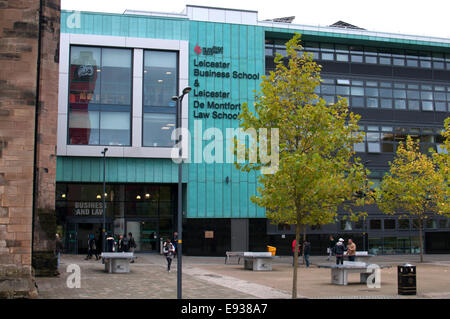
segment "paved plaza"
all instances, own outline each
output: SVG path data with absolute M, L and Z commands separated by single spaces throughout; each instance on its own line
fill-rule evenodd
M 329 262 L 325 256 L 312 256 L 309 260 L 313 263 L 309 269 L 300 264 L 298 275 L 298 298 L 378 298 L 382 299 L 402 298 L 450 298 L 450 255 L 426 255 L 424 264 L 418 263 L 419 256 L 375 256 L 369 262 L 393 266 L 390 268 L 381 270 L 381 288 L 371 288 L 359 283 L 359 274 L 349 274 L 347 286 L 331 285 L 330 269 L 317 268 L 317 264 L 334 262 L 334 259 Z M 177 260 L 174 259 L 171 273 L 167 272 L 165 258 L 158 254 L 137 254 L 137 261 L 130 265 L 131 272 L 126 274 L 109 274 L 104 272 L 104 264 L 94 259 L 86 261 L 82 255 L 63 255 L 60 268 L 61 276 L 52 278 L 36 278 L 39 291 L 39 298 L 48 299 L 68 299 L 91 298 L 112 299 L 118 298 L 149 299 L 175 299 L 177 295 Z M 256 272 L 243 269 L 243 260 L 238 265 L 236 260 L 224 265 L 224 257 L 199 257 L 183 256 L 183 299 L 253 299 L 290 298 L 292 287 L 292 257 L 283 256 L 274 263 L 272 272 Z M 397 266 L 406 262 L 417 265 L 417 296 L 398 296 L 397 291 Z M 68 288 L 66 283 L 70 273 L 65 271 L 70 264 L 77 264 L 81 270 L 81 288 Z

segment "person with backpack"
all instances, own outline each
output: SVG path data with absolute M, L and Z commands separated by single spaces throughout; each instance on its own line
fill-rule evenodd
M 125 233 L 125 236 L 120 235 L 119 246 L 119 252 L 128 252 L 130 247 L 129 246 L 129 240 Z
M 175 249 L 173 245 L 170 240 L 171 239 L 166 239 L 166 241 L 163 246 L 163 254 L 165 255 L 167 262 L 167 271 L 170 272 L 170 269 L 173 258 L 175 253 Z
M 93 254 L 96 256 L 96 260 L 98 260 L 99 259 L 97 251 L 96 242 L 93 234 L 90 234 L 88 237 L 88 254 L 85 260 L 91 259 Z
M 107 237 L 106 240 L 106 252 L 115 252 L 116 250 L 116 243 L 114 238 L 110 232 L 109 232 Z
M 346 252 L 346 248 L 344 244 L 344 239 L 340 238 L 339 240 L 333 249 L 333 251 L 336 257 L 336 263 L 337 265 L 341 264 L 341 265 L 343 264 L 344 254 Z

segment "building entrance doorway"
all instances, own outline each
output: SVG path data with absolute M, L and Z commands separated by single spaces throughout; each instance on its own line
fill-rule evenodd
M 93 234 L 96 241 L 96 245 L 99 253 L 101 253 L 103 245 L 102 230 L 103 226 L 103 222 L 96 221 L 94 222 L 84 222 L 68 223 L 66 227 L 65 237 L 64 244 L 64 252 L 70 254 L 87 254 L 88 250 L 88 241 L 89 235 Z M 110 230 L 112 225 L 111 223 L 106 223 L 106 231 Z

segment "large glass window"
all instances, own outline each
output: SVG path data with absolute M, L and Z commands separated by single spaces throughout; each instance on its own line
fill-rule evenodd
M 175 144 L 171 139 L 171 135 L 176 125 L 176 104 L 171 98 L 177 95 L 177 90 L 178 68 L 177 66 L 178 56 L 176 52 L 164 51 L 144 51 L 143 113 L 143 146 L 162 147 L 171 147 Z
M 120 49 L 76 46 L 72 46 L 70 54 L 69 111 L 69 144 L 86 145 L 131 145 L 131 139 L 132 53 L 131 49 Z

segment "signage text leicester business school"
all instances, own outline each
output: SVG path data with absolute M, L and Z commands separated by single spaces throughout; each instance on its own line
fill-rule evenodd
M 241 103 L 234 103 L 228 102 L 218 103 L 216 99 L 220 99 L 224 100 L 231 99 L 231 92 L 219 90 L 215 91 L 205 90 L 201 89 L 200 78 L 218 78 L 225 79 L 248 80 L 260 80 L 260 73 L 250 73 L 234 71 L 230 71 L 231 62 L 219 61 L 210 61 L 200 58 L 201 54 L 205 56 L 212 56 L 216 54 L 223 54 L 223 47 L 216 46 L 208 48 L 202 48 L 196 45 L 194 50 L 198 57 L 194 59 L 194 67 L 193 72 L 195 77 L 193 95 L 196 98 L 193 103 L 194 109 L 194 118 L 232 119 L 236 119 L 241 109 Z M 198 100 L 198 98 L 207 98 L 206 103 Z

